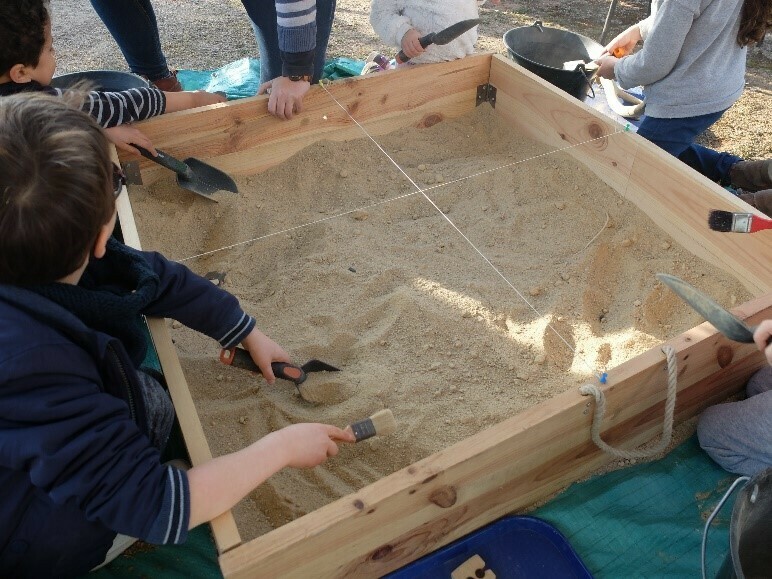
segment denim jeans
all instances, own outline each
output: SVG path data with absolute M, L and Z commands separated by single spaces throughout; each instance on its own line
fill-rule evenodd
M 91 4 L 120 48 L 132 72 L 146 77 L 151 81 L 156 81 L 169 75 L 169 69 L 161 47 L 156 17 L 150 0 L 91 0 Z
M 261 68 L 261 84 L 282 75 L 282 64 L 278 41 L 277 18 L 274 0 L 241 0 L 250 18 L 259 49 Z M 326 51 L 333 22 L 336 5 L 336 0 L 316 0 L 316 19 L 317 31 L 312 85 L 321 78 L 325 63 Z
M 746 388 L 747 398 L 739 401 L 715 405 L 706 409 L 699 419 L 697 431 L 700 445 L 719 465 L 730 472 L 751 476 L 772 465 L 772 366 L 767 365 L 758 370 L 750 379 Z
M 693 117 L 668 119 L 643 116 L 637 133 L 644 137 L 710 179 L 723 185 L 730 185 L 730 169 L 736 163 L 743 159 L 725 152 L 719 152 L 694 143 L 695 138 L 711 126 L 722 116 L 725 111 Z
M 91 0 L 92 5 L 119 46 L 132 72 L 145 76 L 152 81 L 168 76 L 169 70 L 161 45 L 157 22 L 150 0 Z M 274 0 L 242 0 L 253 26 L 260 54 L 261 72 L 261 83 L 282 75 L 282 63 L 278 42 L 277 19 Z M 314 83 L 321 77 L 325 61 L 325 56 L 334 16 L 336 0 L 317 0 L 317 38 L 314 63 Z

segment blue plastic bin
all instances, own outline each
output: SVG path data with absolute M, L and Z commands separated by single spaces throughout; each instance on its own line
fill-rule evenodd
M 450 578 L 452 572 L 473 556 L 478 554 L 486 564 L 485 569 L 493 572 L 497 579 L 535 579 L 592 578 L 591 574 L 560 532 L 548 523 L 534 517 L 522 516 L 509 516 L 490 524 L 386 576 L 387 579 L 440 578 Z

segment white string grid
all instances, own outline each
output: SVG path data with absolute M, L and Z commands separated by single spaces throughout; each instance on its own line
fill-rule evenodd
M 425 192 L 460 182 L 558 153 L 626 132 L 626 127 L 611 133 L 569 145 L 531 157 L 492 168 L 428 187 L 422 189 L 372 136 L 329 91 L 322 81 L 320 85 L 335 104 L 345 112 L 347 116 L 412 185 L 416 190 L 407 193 L 308 222 L 201 253 L 177 260 L 179 262 L 189 261 L 223 251 L 294 231 L 375 207 L 410 197 L 417 194 L 422 195 L 432 206 L 484 261 L 517 295 L 538 317 L 544 316 L 525 296 L 439 207 Z M 600 372 L 586 361 L 549 322 L 546 327 L 591 371 L 602 385 L 606 383 L 606 372 Z M 602 229 L 580 252 L 585 250 L 601 234 Z M 605 220 L 608 222 L 608 213 Z

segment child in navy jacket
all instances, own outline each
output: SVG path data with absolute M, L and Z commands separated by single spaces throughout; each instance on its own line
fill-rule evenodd
M 270 476 L 285 467 L 313 467 L 339 451 L 335 441 L 354 441 L 352 433 L 325 424 L 296 424 L 271 433 L 242 450 L 185 470 L 161 463 L 160 455 L 170 431 L 173 412 L 167 392 L 141 366 L 147 348 L 142 331 L 142 315 L 169 317 L 218 340 L 223 348 L 241 343 L 272 384 L 271 361 L 290 361 L 286 352 L 256 328 L 254 319 L 242 311 L 235 297 L 157 253 L 136 251 L 110 238 L 116 220 L 115 199 L 122 189 L 122 174 L 110 161 L 106 136 L 88 115 L 68 105 L 67 100 L 38 93 L 0 98 L 0 522 L 0 577 L 72 577 L 101 565 L 118 534 L 160 544 L 185 542 L 188 530 L 223 513 Z

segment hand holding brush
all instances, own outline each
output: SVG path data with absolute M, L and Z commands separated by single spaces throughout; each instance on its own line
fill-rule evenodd
M 353 432 L 355 438 L 357 442 L 376 436 L 383 436 L 393 434 L 396 430 L 396 423 L 391 409 L 384 409 L 377 412 L 368 418 L 351 424 L 343 430 L 347 432 Z

